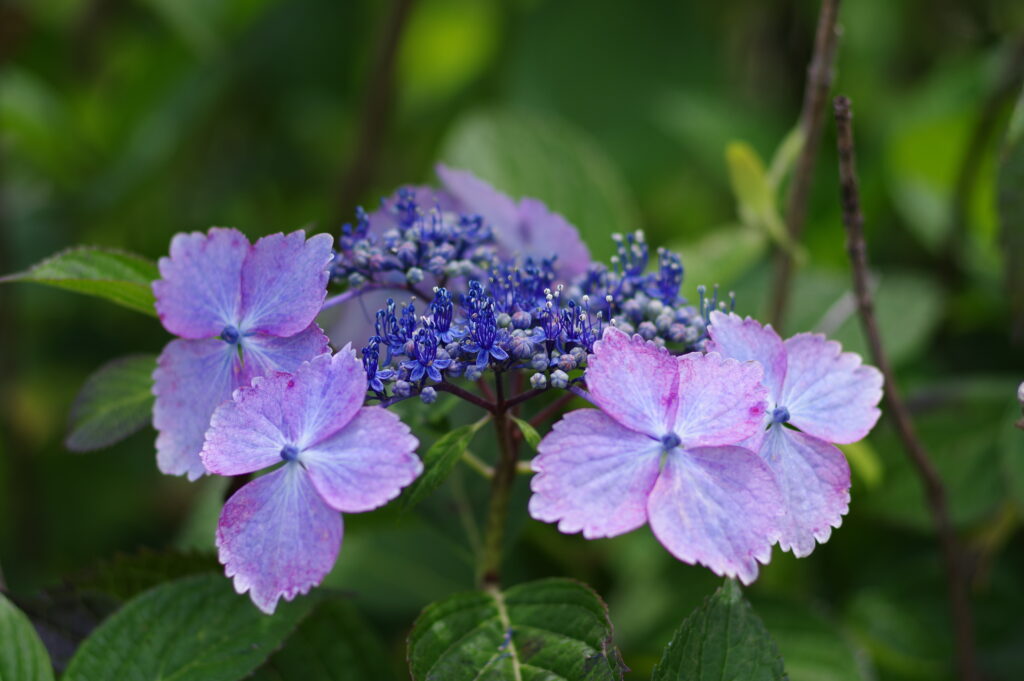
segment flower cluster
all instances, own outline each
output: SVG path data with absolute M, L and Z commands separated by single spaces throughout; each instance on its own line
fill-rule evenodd
M 218 555 L 236 586 L 266 612 L 323 580 L 339 553 L 343 513 L 368 511 L 388 502 L 422 472 L 417 440 L 397 416 L 381 407 L 415 395 L 430 404 L 444 388 L 496 413 L 509 402 L 480 400 L 451 381 L 476 381 L 486 372 L 526 372 L 533 389 L 516 396 L 516 404 L 548 388 L 569 388 L 598 407 L 570 412 L 542 439 L 533 463 L 531 516 L 590 538 L 614 536 L 646 524 L 674 556 L 750 582 L 775 543 L 801 557 L 827 538 L 849 506 L 849 467 L 836 445 L 864 438 L 879 416 L 881 374 L 821 336 L 801 334 L 784 341 L 768 326 L 736 316 L 716 292 L 692 306 L 679 294 L 684 270 L 679 256 L 660 248 L 652 254 L 641 232 L 614 236 L 615 254 L 607 266 L 592 262 L 574 227 L 535 199 L 512 200 L 470 174 L 441 167 L 442 188 L 406 187 L 343 229 L 335 251 L 328 235 L 275 234 L 251 243 L 238 231 L 225 229 L 175 236 L 154 287 L 157 311 L 167 330 L 179 337 L 166 345 L 155 374 L 157 453 L 160 470 L 194 479 L 205 473 L 243 475 L 277 467 L 240 488 L 224 505 L 217 532 Z M 369 331 L 333 354 L 315 318 L 333 302 L 382 296 Z M 331 281 L 347 290 L 325 303 Z
M 431 402 L 437 393 L 430 386 L 460 376 L 475 380 L 488 370 L 529 372 L 532 386 L 564 388 L 578 377 L 604 328 L 611 325 L 680 351 L 699 349 L 706 339 L 706 316 L 687 304 L 680 294 L 683 270 L 679 256 L 659 248 L 657 268 L 648 272 L 649 248 L 641 231 L 624 236 L 615 234 L 616 253 L 609 266 L 593 263 L 570 281 L 562 284 L 559 252 L 543 258 L 525 257 L 501 258 L 479 243 L 473 260 L 456 260 L 458 273 L 468 277 L 462 293 L 454 295 L 447 285 L 445 266 L 439 261 L 433 271 L 442 283 L 433 287 L 431 302 L 418 311 L 416 299 L 400 304 L 392 296 L 376 314 L 373 334 L 361 352 L 368 378 L 368 389 L 380 400 L 418 395 Z M 369 236 L 373 218 L 360 211 L 360 228 L 345 227 L 336 263 L 367 262 L 366 252 L 380 253 L 372 262 L 393 262 L 401 252 L 435 254 L 438 245 L 424 234 L 444 234 L 444 252 L 463 252 L 466 242 L 458 229 L 440 230 L 425 225 L 464 225 L 471 219 L 419 208 L 412 190 L 402 190 L 396 198 L 384 202 L 392 222 L 403 226 L 399 236 L 392 227 L 383 241 Z M 356 282 L 377 281 L 372 273 L 359 273 Z M 701 301 L 705 312 L 716 303 Z M 362 235 L 354 243 L 350 235 Z

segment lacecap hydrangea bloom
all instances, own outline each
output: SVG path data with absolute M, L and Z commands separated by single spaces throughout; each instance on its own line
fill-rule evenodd
M 783 341 L 771 326 L 732 314 L 711 312 L 708 349 L 736 359 L 758 361 L 764 368 L 763 383 L 768 392 L 767 429 L 761 428 L 743 445 L 757 452 L 774 472 L 784 499 L 786 514 L 780 521 L 780 547 L 800 557 L 812 552 L 816 543 L 827 541 L 833 527 L 838 527 L 849 506 L 850 470 L 844 454 L 832 443 L 849 444 L 866 437 L 881 415 L 877 406 L 882 396 L 883 375 L 876 368 L 862 364 L 859 354 L 842 352 L 840 344 L 819 334 L 801 333 Z
M 240 386 L 248 385 L 252 378 L 274 370 L 293 371 L 303 362 L 328 350 L 328 338 L 313 321 L 323 305 L 332 257 L 332 238 L 325 233 L 306 239 L 304 231 L 266 236 L 253 244 L 237 229 L 213 228 L 207 233 L 177 234 L 171 242 L 170 255 L 159 260 L 160 279 L 153 283 L 157 312 L 165 328 L 179 338 L 168 343 L 159 358 L 154 377 L 155 400 L 153 423 L 159 434 L 156 442 L 158 466 L 162 472 L 196 479 L 206 472 L 199 456 L 213 410 Z
M 367 377 L 349 345 L 335 355 L 323 354 L 298 367 L 294 374 L 275 372 L 253 379 L 251 386 L 240 388 L 214 412 L 201 457 L 208 471 L 222 475 L 245 475 L 283 463 L 279 468 L 246 484 L 227 501 L 221 513 L 216 536 L 219 557 L 239 594 L 248 591 L 255 605 L 272 614 L 280 597 L 288 600 L 320 583 L 335 563 L 341 544 L 343 525 L 340 513 L 365 512 L 386 504 L 419 475 L 423 466 L 414 452 L 419 442 L 395 414 L 377 406 L 363 407 Z
M 716 352 L 674 355 L 652 343 L 609 326 L 594 347 L 585 374 L 590 400 L 599 408 L 570 411 L 542 440 L 532 464 L 534 472 L 529 510 L 534 519 L 557 523 L 561 532 L 582 532 L 587 539 L 616 536 L 649 523 L 657 539 L 675 556 L 684 562 L 704 564 L 718 574 L 737 577 L 747 584 L 756 578 L 759 562 L 768 562 L 784 507 L 772 470 L 754 453 L 738 445 L 763 428 L 767 391 L 762 384 L 763 372 L 759 364 L 723 357 Z

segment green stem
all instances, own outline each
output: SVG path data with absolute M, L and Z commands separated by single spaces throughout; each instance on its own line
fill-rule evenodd
M 494 421 L 499 449 L 499 458 L 494 468 L 491 490 L 491 495 L 479 572 L 479 580 L 482 588 L 499 584 L 505 531 L 508 517 L 508 510 L 512 487 L 516 478 L 518 454 L 516 445 L 512 438 L 513 424 L 508 414 L 508 407 L 504 397 L 503 375 L 499 373 L 495 379 L 496 407 L 494 413 Z

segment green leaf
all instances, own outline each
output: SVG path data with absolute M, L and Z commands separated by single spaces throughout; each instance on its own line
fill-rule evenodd
M 442 146 L 440 157 L 447 165 L 472 171 L 512 198 L 530 196 L 543 200 L 551 210 L 561 214 L 576 226 L 596 259 L 604 259 L 613 253 L 611 234 L 638 227 L 639 212 L 625 179 L 597 144 L 582 131 L 553 116 L 531 112 L 494 110 L 482 110 L 466 115 L 457 121 Z
M 158 552 L 146 549 L 130 554 L 118 554 L 111 558 L 98 563 L 80 576 L 71 581 L 78 590 L 96 592 L 111 596 L 119 601 L 126 601 L 151 588 L 178 578 L 220 570 L 214 553 L 187 552 L 168 550 Z
M 254 681 L 383 681 L 396 678 L 396 673 L 387 665 L 388 653 L 352 604 L 339 598 L 333 598 L 323 603 L 309 616 L 289 639 L 283 648 L 272 656 L 250 679 Z
M 710 289 L 716 283 L 728 288 L 758 262 L 768 245 L 768 240 L 762 231 L 746 226 L 727 225 L 712 231 L 695 243 L 673 246 L 672 250 L 681 253 L 684 267 L 684 295 L 695 300 L 697 286 L 704 285 Z
M 0 278 L 0 283 L 25 281 L 44 284 L 103 298 L 137 311 L 156 316 L 151 283 L 160 276 L 156 266 L 153 262 L 133 254 L 94 247 L 83 246 L 67 250 L 37 264 L 25 272 L 10 275 Z
M 767 175 L 768 184 L 776 194 L 781 186 L 783 181 L 793 169 L 797 159 L 803 149 L 805 141 L 805 135 L 802 126 L 798 124 L 783 138 L 773 155 Z
M 796 260 L 801 263 L 806 260 L 806 251 L 792 240 L 777 208 L 776 189 L 772 184 L 763 162 L 754 149 L 744 142 L 731 142 L 726 149 L 726 160 L 729 168 L 731 185 L 737 202 L 737 209 L 742 222 L 746 225 L 762 230 L 783 249 L 791 253 Z
M 232 681 L 246 677 L 276 650 L 313 608 L 318 599 L 310 597 L 280 603 L 274 616 L 265 616 L 243 595 L 236 594 L 229 580 L 218 574 L 204 574 L 187 577 L 161 585 L 138 596 L 109 618 L 85 640 L 72 659 L 61 681 L 94 681 L 106 679 L 121 681 L 153 681 L 171 679 L 178 681 Z
M 569 579 L 546 579 L 515 586 L 503 592 L 495 589 L 458 594 L 428 606 L 416 621 L 408 643 L 408 657 L 413 681 L 469 681 L 477 679 L 520 681 L 562 678 L 566 681 L 591 681 L 621 679 L 623 667 L 617 650 L 612 643 L 612 628 L 605 605 L 589 587 Z
M 775 643 L 745 598 L 735 580 L 728 580 L 705 603 L 684 621 L 665 650 L 652 676 L 652 681 L 723 681 L 737 679 L 748 681 L 775 681 L 786 678 L 781 657 Z
M 68 449 L 78 452 L 94 451 L 111 445 L 138 431 L 150 422 L 154 397 L 152 393 L 152 374 L 156 366 L 156 355 L 128 355 L 107 363 L 88 378 L 76 397 L 69 416 L 69 432 L 65 442 Z
M 443 435 L 429 448 L 423 457 L 424 472 L 409 488 L 408 492 L 404 495 L 404 508 L 410 509 L 428 496 L 444 482 L 463 455 L 479 428 L 490 419 L 489 415 L 476 422 L 454 429 Z
M 766 603 L 756 601 L 758 611 L 784 658 L 786 671 L 790 681 L 868 681 L 876 679 L 864 650 L 855 645 L 848 634 L 841 630 L 838 623 L 824 613 L 793 600 L 779 600 Z
M 54 678 L 49 656 L 29 619 L 0 593 L 0 681 L 46 681 Z
M 512 416 L 511 418 L 519 428 L 525 440 L 532 448 L 536 450 L 541 440 L 541 437 L 535 428 L 528 422 L 522 419 Z

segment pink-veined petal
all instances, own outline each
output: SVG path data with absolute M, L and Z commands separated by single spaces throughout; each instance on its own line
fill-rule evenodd
M 243 382 L 247 385 L 254 377 L 264 375 L 274 371 L 295 372 L 299 366 L 317 356 L 331 351 L 327 337 L 315 322 L 300 332 L 290 337 L 281 337 L 258 334 L 244 337 L 241 342 L 244 363 Z
M 299 460 L 305 465 L 316 488 L 327 504 L 340 511 L 349 512 L 364 512 L 382 506 L 395 497 L 422 472 L 422 463 L 414 453 L 419 442 L 397 415 L 380 407 L 363 407 L 340 431 L 301 453 Z
M 768 389 L 768 399 L 774 404 L 781 394 L 787 367 L 786 349 L 778 333 L 769 325 L 763 326 L 757 321 L 749 317 L 744 319 L 735 314 L 713 311 L 710 316 L 711 324 L 708 329 L 711 340 L 706 350 L 718 352 L 722 355 L 742 361 L 756 361 L 761 364 L 764 372 L 763 381 Z
M 866 436 L 881 415 L 877 405 L 882 396 L 882 374 L 874 367 L 862 364 L 861 357 L 855 353 L 843 353 L 839 342 L 826 340 L 823 335 L 802 333 L 784 341 L 788 356 L 788 367 L 780 404 L 789 410 L 790 422 L 809 434 L 829 442 L 845 444 L 855 442 Z
M 707 354 L 689 353 L 678 358 L 678 410 L 675 422 L 675 431 L 687 448 L 736 444 L 756 434 L 764 425 L 767 391 L 762 382 L 763 373 L 760 364 L 723 357 L 715 351 Z
M 647 521 L 647 498 L 657 478 L 662 447 L 660 442 L 623 426 L 597 409 L 581 409 L 566 414 L 540 442 L 538 456 L 533 459 L 532 466 L 536 473 L 531 482 L 532 496 L 529 503 L 531 517 L 546 522 L 558 522 L 558 529 L 565 533 L 581 532 L 588 539 L 616 536 L 641 526 Z
M 304 231 L 300 230 L 287 235 L 279 233 L 261 238 L 254 244 L 245 260 L 241 273 L 241 331 L 248 333 L 256 332 L 285 337 L 298 333 L 310 325 L 320 310 L 325 298 L 332 253 L 333 238 L 327 234 L 318 234 L 306 239 Z
M 241 300 L 240 276 L 243 264 L 250 247 L 247 239 L 238 229 L 214 228 L 207 233 L 178 234 L 171 240 L 170 255 L 159 260 L 160 279 L 154 282 L 152 287 L 156 300 L 155 305 L 158 315 L 166 329 L 173 334 L 188 339 L 210 338 L 220 335 L 226 326 L 235 326 L 239 323 Z
M 677 399 L 678 370 L 675 358 L 663 349 L 637 335 L 631 337 L 610 325 L 605 330 L 601 339 L 594 344 L 594 353 L 589 358 L 585 375 L 588 390 L 595 404 L 621 424 L 636 431 L 659 438 L 673 429 Z
M 436 172 L 442 183 L 443 190 L 454 199 L 461 212 L 479 214 L 484 220 L 485 224 L 491 226 L 495 234 L 495 238 L 500 242 L 499 233 L 513 228 L 517 220 L 518 210 L 515 202 L 508 196 L 497 190 L 490 184 L 468 171 L 450 168 L 439 163 L 436 167 Z
M 269 614 L 274 612 L 279 598 L 290 600 L 320 583 L 333 566 L 339 552 L 343 530 L 341 516 L 320 498 L 301 465 L 291 463 L 245 485 L 227 501 L 221 513 L 216 536 L 219 558 L 238 593 L 249 592 L 252 600 L 261 610 Z
M 158 432 L 156 443 L 158 467 L 163 473 L 173 475 L 187 475 L 190 480 L 195 480 L 206 472 L 200 455 L 212 413 L 217 406 L 231 397 L 232 391 L 240 384 L 241 368 L 236 347 L 217 339 L 198 340 L 172 340 L 165 348 L 158 360 L 158 365 L 154 373 L 154 394 L 156 398 L 152 423 Z
M 518 220 L 513 229 L 503 231 L 496 234 L 496 241 L 511 254 L 520 254 L 537 258 L 548 258 L 557 254 L 555 266 L 559 279 L 568 280 L 587 271 L 591 261 L 589 251 L 580 237 L 578 230 L 561 215 L 550 210 L 542 201 L 532 198 L 522 198 L 518 204 Z
M 797 558 L 809 555 L 817 542 L 827 542 L 833 527 L 839 527 L 849 506 L 850 470 L 843 453 L 833 445 L 819 439 L 777 424 L 770 428 L 759 453 L 775 474 L 787 513 L 779 522 L 780 546 L 783 550 L 791 550 Z
M 745 584 L 751 583 L 758 575 L 758 563 L 768 563 L 777 532 L 776 523 L 784 511 L 777 486 L 770 470 L 756 454 L 738 446 L 671 451 L 649 498 L 648 507 L 649 522 L 656 537 L 676 557 L 683 562 L 703 564 L 719 575 L 739 578 Z

